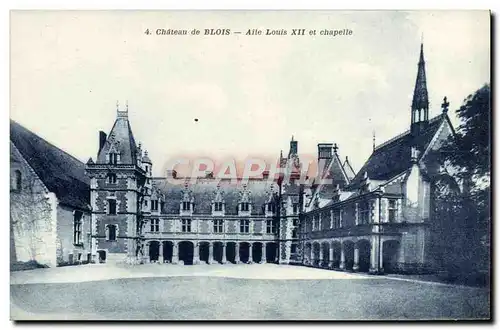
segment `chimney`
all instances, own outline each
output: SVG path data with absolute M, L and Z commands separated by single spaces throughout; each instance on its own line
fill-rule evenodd
M 98 153 L 100 152 L 104 145 L 107 139 L 107 134 L 103 131 L 99 131 L 99 148 Z
M 333 144 L 331 143 L 322 143 L 318 144 L 318 177 L 322 177 L 326 165 L 332 157 Z

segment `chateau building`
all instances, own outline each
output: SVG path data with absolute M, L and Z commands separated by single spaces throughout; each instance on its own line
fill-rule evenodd
M 369 158 L 356 175 L 352 176 L 352 172 L 347 171 L 350 167 L 342 166 L 335 145 L 318 145 L 320 160 L 324 158 L 326 165 L 325 174 L 335 178 L 333 185 L 314 185 L 306 201 L 300 228 L 302 263 L 306 265 L 376 273 L 389 272 L 419 272 L 439 268 L 439 253 L 433 248 L 443 233 L 432 232 L 433 225 L 440 219 L 433 218 L 433 193 L 438 186 L 455 181 L 443 171 L 443 167 L 431 155 L 455 132 L 447 114 L 448 104 L 445 97 L 441 114 L 430 119 L 423 48 L 422 44 L 411 110 L 411 125 L 408 130 L 376 147 Z M 451 189 L 458 189 L 452 184 Z
M 433 218 L 433 192 L 443 184 L 458 190 L 432 155 L 454 131 L 447 114 L 448 106 L 445 98 L 441 114 L 430 119 L 423 47 L 422 45 L 410 115 L 412 124 L 407 131 L 374 148 L 373 153 L 358 172 L 354 171 L 347 157 L 342 158 L 337 143 L 318 143 L 318 160 L 319 178 L 330 179 L 329 185 L 315 179 L 311 185 L 300 182 L 300 163 L 297 140 L 291 139 L 288 156 L 279 158 L 280 167 L 288 169 L 289 180 L 269 180 L 267 171 L 262 177 L 234 181 L 216 178 L 210 173 L 195 181 L 178 176 L 174 170 L 165 177 L 153 177 L 153 164 L 147 152 L 135 140 L 128 116 L 128 108 L 122 111 L 117 108 L 117 117 L 109 134 L 99 131 L 99 146 L 96 159 L 90 158 L 85 166 L 60 150 L 55 157 L 45 157 L 42 150 L 31 149 L 17 140 L 17 131 L 34 135 L 33 139 L 44 140 L 11 121 L 11 175 L 13 182 L 22 181 L 16 171 L 22 162 L 25 172 L 35 173 L 46 186 L 46 193 L 53 191 L 59 201 L 53 211 L 67 204 L 73 217 L 55 214 L 51 221 L 56 227 L 73 228 L 73 232 L 51 232 L 50 240 L 66 242 L 49 252 L 60 264 L 89 255 L 97 262 L 127 261 L 131 263 L 264 263 L 268 262 L 301 264 L 306 266 L 376 273 L 389 272 L 419 272 L 439 268 L 440 262 L 435 243 L 443 233 L 433 232 L 433 223 L 440 220 Z

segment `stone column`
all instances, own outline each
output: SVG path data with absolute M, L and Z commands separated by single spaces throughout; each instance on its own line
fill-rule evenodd
M 311 243 L 310 250 L 310 252 L 309 265 L 313 266 L 314 264 L 314 244 Z
M 354 258 L 353 271 L 358 271 L 359 269 L 359 248 L 356 243 L 354 247 Z
M 199 254 L 199 242 L 194 242 L 193 261 L 193 265 L 196 265 L 200 263 Z
M 235 243 L 235 263 L 238 264 L 242 262 L 240 262 L 239 247 L 239 243 Z
M 253 243 L 249 243 L 249 251 L 248 262 L 249 264 L 253 263 Z
M 163 242 L 159 242 L 159 253 L 158 262 L 162 264 L 164 262 L 163 249 Z
M 328 266 L 329 268 L 333 268 L 334 264 L 334 254 L 333 243 L 332 241 L 329 245 L 329 262 Z
M 208 264 L 212 264 L 214 263 L 213 254 L 213 243 L 211 242 L 209 242 L 209 249 Z
M 178 243 L 177 241 L 173 241 L 172 250 L 172 264 L 178 264 L 179 260 L 178 251 Z
M 261 265 L 262 264 L 266 263 L 266 243 L 262 243 L 261 262 L 260 260 Z
M 373 274 L 378 274 L 383 272 L 383 256 L 382 245 L 384 244 L 379 244 L 379 237 L 377 236 L 373 236 L 371 241 L 370 258 L 370 267 L 369 272 Z
M 226 245 L 227 245 L 224 241 L 222 244 L 222 258 L 221 262 L 222 264 L 226 264 L 227 263 L 226 254 Z
M 341 244 L 341 250 L 340 263 L 339 268 L 343 270 L 345 269 L 345 259 L 344 246 L 345 245 Z
M 150 250 L 149 242 L 146 242 L 145 247 L 145 263 L 150 263 L 150 252 L 149 248 Z
M 321 267 L 323 262 L 324 257 L 323 244 L 320 244 L 319 255 L 318 267 Z

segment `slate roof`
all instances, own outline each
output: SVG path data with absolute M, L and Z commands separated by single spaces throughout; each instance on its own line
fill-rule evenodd
M 240 192 L 244 190 L 240 180 L 237 184 L 231 184 L 231 180 L 225 180 L 206 178 L 201 178 L 194 184 L 187 184 L 194 198 L 195 207 L 194 214 L 211 214 L 211 203 L 214 198 L 219 183 L 220 181 L 220 190 L 222 191 L 225 204 L 225 215 L 237 215 L 237 208 L 240 197 Z M 271 182 L 261 179 L 252 179 L 247 182 L 247 189 L 251 192 L 252 210 L 252 215 L 264 215 L 264 206 L 269 200 L 272 185 L 274 192 L 278 192 L 278 186 L 275 182 Z M 162 213 L 171 214 L 179 214 L 180 208 L 180 204 L 183 198 L 184 184 L 176 184 L 169 182 L 164 178 L 154 178 L 153 183 L 166 197 L 165 204 Z
M 386 142 L 375 149 L 372 154 L 351 182 L 350 186 L 354 187 L 359 185 L 366 171 L 369 178 L 373 180 L 387 180 L 409 169 L 411 165 L 411 147 L 415 146 L 423 153 L 436 133 L 439 127 L 446 116 L 442 114 L 431 119 L 428 126 L 416 136 L 411 136 L 410 130 Z
M 90 210 L 90 198 L 89 179 L 85 172 L 85 166 L 82 162 L 60 149 L 45 140 L 11 119 L 10 121 L 10 140 L 18 150 L 47 188 L 51 192 L 55 193 L 60 203 L 77 208 L 86 210 Z
M 137 147 L 129 121 L 127 112 L 123 111 L 118 111 L 116 120 L 107 138 L 106 142 L 98 155 L 96 163 L 101 164 L 106 162 L 106 157 L 113 145 L 120 154 L 120 164 L 137 164 Z

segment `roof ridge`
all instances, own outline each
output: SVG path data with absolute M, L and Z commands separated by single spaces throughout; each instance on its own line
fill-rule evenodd
M 40 139 L 51 146 L 61 151 L 65 154 L 69 156 L 73 159 L 82 164 L 83 165 L 85 165 L 85 163 L 69 153 L 62 149 L 58 147 L 53 143 L 47 140 L 39 135 L 28 129 L 19 123 L 12 119 L 10 119 L 11 121 L 12 122 L 16 124 L 26 131 Z
M 374 151 L 385 146 L 410 133 L 410 130 L 407 130 L 402 133 L 401 133 L 386 141 L 380 144 L 375 147 Z M 437 121 L 442 118 L 442 114 L 439 114 L 429 120 L 429 124 L 431 124 Z

